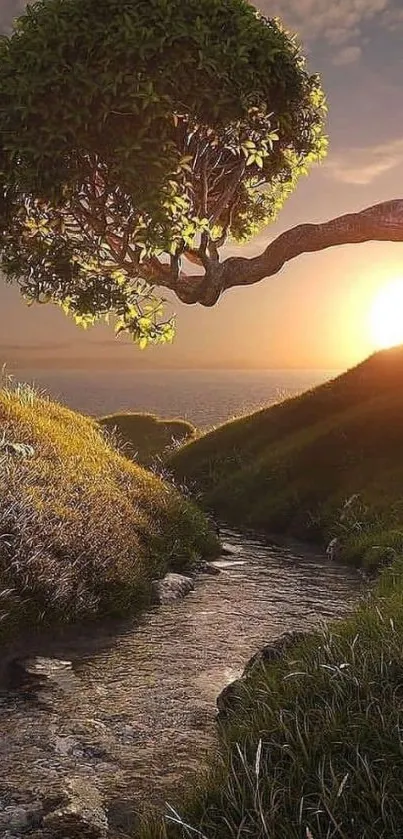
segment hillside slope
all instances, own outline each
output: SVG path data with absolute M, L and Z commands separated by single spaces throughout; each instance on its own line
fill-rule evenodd
M 195 557 L 216 550 L 216 542 L 202 513 L 169 485 L 119 454 L 105 439 L 96 422 L 38 395 L 28 386 L 0 389 L 0 601 L 1 631 L 5 633 L 22 620 L 31 624 L 45 620 L 70 620 L 108 613 L 119 613 L 136 605 L 148 591 L 151 579 L 163 575 L 168 568 L 177 570 L 191 565 Z
M 401 729 L 403 644 L 403 348 L 377 354 L 339 378 L 297 398 L 229 424 L 187 446 L 171 459 L 176 471 L 203 487 L 205 502 L 229 520 L 319 536 L 336 532 L 343 549 L 374 566 L 386 561 L 376 582 L 348 619 L 330 624 L 303 638 L 281 637 L 267 646 L 247 666 L 244 676 L 221 694 L 218 755 L 215 749 L 207 770 L 170 806 L 168 819 L 149 817 L 133 835 L 142 839 L 182 839 L 185 835 L 223 839 L 235 837 L 289 839 L 336 837 L 347 839 L 401 839 L 403 835 L 403 803 L 400 779 L 403 771 Z
M 114 440 L 123 454 L 146 466 L 150 466 L 156 458 L 171 448 L 195 436 L 196 430 L 190 423 L 179 419 L 160 419 L 152 414 L 127 412 L 102 416 L 98 421 L 100 425 L 113 435 Z
M 403 347 L 377 353 L 353 369 L 333 380 L 302 395 L 227 424 L 182 448 L 171 457 L 170 464 L 176 475 L 198 488 L 206 505 L 226 520 L 311 538 L 327 538 L 334 533 L 333 526 L 337 512 L 353 494 L 359 494 L 363 504 L 370 504 L 373 515 L 390 515 L 390 522 L 399 523 L 403 496 Z

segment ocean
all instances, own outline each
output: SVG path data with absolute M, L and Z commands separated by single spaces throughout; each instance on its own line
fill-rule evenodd
M 149 412 L 165 418 L 180 417 L 188 420 L 201 429 L 206 429 L 231 419 L 277 402 L 306 390 L 337 375 L 341 371 L 333 370 L 269 370 L 146 370 L 127 372 L 68 370 L 59 371 L 39 370 L 18 370 L 18 380 L 33 383 L 39 388 L 44 390 L 53 398 L 76 410 L 94 416 L 123 411 L 134 411 Z

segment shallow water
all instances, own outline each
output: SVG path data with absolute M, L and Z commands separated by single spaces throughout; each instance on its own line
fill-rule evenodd
M 363 590 L 363 580 L 355 571 L 328 562 L 323 556 L 295 547 L 273 547 L 262 539 L 227 533 L 224 542 L 235 553 L 216 562 L 222 572 L 217 576 L 202 575 L 196 582 L 195 591 L 177 603 L 152 609 L 139 622 L 129 621 L 102 627 L 98 625 L 70 631 L 62 638 L 39 638 L 30 644 L 30 654 L 45 657 L 34 660 L 32 682 L 2 692 L 0 699 L 0 762 L 1 768 L 0 797 L 18 789 L 20 799 L 36 799 L 52 789 L 59 789 L 67 778 L 85 778 L 103 792 L 107 804 L 112 804 L 112 820 L 120 820 L 124 800 L 133 800 L 135 808 L 174 799 L 182 780 L 187 784 L 215 742 L 215 699 L 225 685 L 240 675 L 247 660 L 257 649 L 286 630 L 311 628 L 324 619 L 339 617 L 349 609 Z M 42 684 L 41 673 L 48 674 Z

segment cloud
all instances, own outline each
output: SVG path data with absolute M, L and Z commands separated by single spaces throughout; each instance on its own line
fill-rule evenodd
M 303 43 L 323 42 L 338 49 L 333 58 L 333 64 L 340 66 L 360 60 L 366 27 L 371 24 L 390 31 L 403 28 L 403 11 L 400 0 L 253 0 L 255 6 L 270 17 L 279 16 L 288 28 L 299 35 Z M 345 46 L 346 52 L 342 51 Z
M 277 15 L 302 35 L 303 39 L 311 40 L 320 37 L 325 37 L 332 44 L 336 36 L 339 43 L 349 41 L 354 33 L 365 23 L 388 11 L 392 5 L 391 0 L 332 0 L 332 3 L 327 0 L 257 0 L 256 5 L 265 13 L 271 16 Z
M 330 156 L 322 168 L 327 175 L 342 183 L 363 186 L 370 184 L 377 178 L 403 164 L 403 139 L 397 139 L 370 147 L 352 148 Z
M 362 54 L 362 48 L 359 46 L 347 46 L 338 51 L 333 58 L 333 64 L 337 66 L 343 66 L 352 64 L 359 60 Z

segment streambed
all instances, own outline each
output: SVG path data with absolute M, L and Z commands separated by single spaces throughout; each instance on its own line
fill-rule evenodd
M 33 658 L 29 679 L 9 684 L 0 691 L 0 823 L 2 806 L 37 807 L 39 801 L 57 794 L 67 782 L 88 784 L 102 794 L 113 836 L 124 829 L 131 812 L 152 805 L 163 807 L 166 801 L 174 800 L 182 783 L 189 784 L 216 740 L 216 698 L 225 685 L 239 676 L 250 656 L 285 630 L 311 629 L 321 621 L 343 616 L 364 590 L 364 583 L 357 571 L 331 563 L 318 553 L 299 547 L 276 547 L 258 537 L 226 532 L 223 540 L 232 553 L 215 562 L 221 573 L 217 576 L 200 576 L 192 593 L 174 604 L 156 607 L 139 619 L 71 629 L 58 637 L 40 636 L 30 641 L 27 651 Z M 33 825 L 24 827 L 24 836 L 39 829 Z

